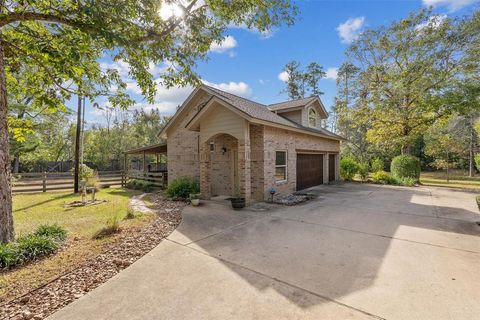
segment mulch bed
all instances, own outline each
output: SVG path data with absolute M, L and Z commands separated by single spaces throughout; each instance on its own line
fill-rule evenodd
M 43 319 L 97 287 L 149 252 L 174 230 L 181 223 L 181 211 L 186 203 L 163 200 L 158 195 L 154 201 L 157 214 L 151 223 L 146 227 L 128 230 L 130 231 L 119 236 L 118 240 L 106 246 L 101 254 L 77 268 L 22 296 L 0 305 L 0 319 L 9 319 L 13 320 L 22 319 Z

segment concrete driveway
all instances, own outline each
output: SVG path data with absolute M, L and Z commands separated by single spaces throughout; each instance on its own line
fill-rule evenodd
M 53 315 L 51 319 L 312 319 L 480 319 L 480 227 L 474 223 L 480 220 L 473 193 L 436 188 L 409 188 L 356 184 L 315 187 L 312 191 L 319 195 L 317 199 L 300 206 L 279 208 L 267 211 L 244 210 L 236 213 L 220 203 L 208 202 L 199 208 L 187 207 L 184 212 L 184 220 L 177 230 L 151 252 L 105 284 Z

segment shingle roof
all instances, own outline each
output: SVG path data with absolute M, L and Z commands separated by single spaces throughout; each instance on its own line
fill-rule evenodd
M 267 107 L 268 106 L 243 98 L 235 95 L 218 89 L 210 86 L 204 85 L 207 89 L 218 95 L 229 103 L 241 111 L 254 118 L 267 121 L 281 124 L 289 126 L 296 125 L 288 120 L 270 111 Z
M 318 97 L 307 97 L 309 98 L 304 98 L 300 99 L 287 101 L 268 105 L 268 109 L 273 111 L 278 110 L 290 108 L 305 106 L 306 105 L 317 98 Z
M 317 97 L 312 97 L 298 100 L 288 101 L 268 106 L 253 101 L 218 89 L 207 85 L 202 85 L 205 89 L 244 113 L 253 118 L 283 125 L 311 132 L 318 133 L 334 138 L 342 140 L 343 138 L 323 128 L 311 128 L 303 126 L 279 115 L 271 111 L 279 109 L 271 109 L 271 106 L 289 105 L 288 108 L 292 107 L 305 105 Z

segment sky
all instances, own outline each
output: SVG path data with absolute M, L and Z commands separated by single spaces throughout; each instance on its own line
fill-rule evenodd
M 407 16 L 412 11 L 431 6 L 436 15 L 464 15 L 480 7 L 480 0 L 359 0 L 355 1 L 329 0 L 297 0 L 299 14 L 294 26 L 282 26 L 262 35 L 257 31 L 240 28 L 229 28 L 222 43 L 212 45 L 209 54 L 209 60 L 198 64 L 197 71 L 205 83 L 264 104 L 269 104 L 289 99 L 285 93 L 280 93 L 285 87 L 286 76 L 281 72 L 285 64 L 292 60 L 297 60 L 304 66 L 314 61 L 320 64 L 327 73 L 327 77 L 320 81 L 320 87 L 324 94 L 320 97 L 327 109 L 331 108 L 336 92 L 336 70 L 345 59 L 344 53 L 350 43 L 366 28 L 373 28 L 388 24 Z M 193 89 L 192 87 L 167 89 L 159 86 L 154 105 L 150 105 L 139 93 L 138 87 L 133 80 L 128 78 L 128 67 L 125 63 L 102 60 L 103 66 L 118 69 L 128 85 L 129 93 L 137 102 L 133 108 L 149 110 L 156 107 L 164 115 L 172 115 Z M 92 103 L 87 101 L 86 121 L 91 124 L 104 122 L 102 112 L 91 107 Z M 161 67 L 151 65 L 151 71 L 156 78 L 160 75 Z M 106 102 L 100 97 L 97 101 L 101 107 Z M 69 103 L 70 107 L 75 107 L 75 99 Z

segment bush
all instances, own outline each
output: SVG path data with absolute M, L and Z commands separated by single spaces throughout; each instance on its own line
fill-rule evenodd
M 0 269 L 8 269 L 28 262 L 53 253 L 62 245 L 66 238 L 67 232 L 61 227 L 57 225 L 43 225 L 39 227 L 31 234 L 17 238 L 15 241 L 7 244 L 0 244 Z
M 389 184 L 396 184 L 396 179 L 394 178 L 388 173 L 382 170 L 374 173 L 373 172 L 372 179 L 374 183 Z
M 359 169 L 359 165 L 356 161 L 349 157 L 345 157 L 340 160 L 340 174 L 343 179 L 347 181 L 351 181 Z
M 383 160 L 379 158 L 376 158 L 371 161 L 371 172 L 376 172 L 385 170 L 384 169 L 384 164 Z
M 0 268 L 3 269 L 8 269 L 16 265 L 21 263 L 20 256 L 17 249 L 16 248 L 13 244 L 0 244 Z
M 60 245 L 59 242 L 52 238 L 44 236 L 39 236 L 32 234 L 17 239 L 16 242 L 18 253 L 21 257 L 20 259 L 24 262 L 30 261 L 40 257 L 45 256 L 54 252 L 58 249 Z
M 170 182 L 166 190 L 167 195 L 171 198 L 176 199 L 188 199 L 189 195 L 193 193 L 199 193 L 199 188 L 197 182 L 193 178 L 189 177 L 179 177 Z
M 476 153 L 474 157 L 475 165 L 478 171 L 479 170 L 480 172 L 480 153 Z
M 87 164 L 82 164 L 79 168 L 79 179 L 87 181 L 88 179 L 89 178 L 94 176 L 94 170 L 86 165 Z M 69 171 L 71 171 L 72 175 L 74 175 L 74 168 L 73 168 Z
M 33 235 L 48 237 L 54 239 L 58 241 L 63 241 L 66 239 L 67 235 L 67 231 L 58 225 L 56 224 L 52 224 L 54 225 L 40 225 L 36 230 Z
M 407 177 L 403 177 L 405 178 L 397 178 L 397 184 L 405 186 L 412 187 L 416 185 L 417 181 L 415 178 Z
M 370 168 L 368 163 L 367 162 L 363 162 L 358 165 L 358 174 L 359 174 L 362 181 L 366 181 L 370 172 Z
M 141 190 L 145 192 L 152 192 L 154 188 L 155 187 L 153 183 L 146 181 L 136 179 L 132 179 L 128 181 L 126 185 L 127 188 L 137 190 Z
M 391 165 L 391 171 L 392 175 L 396 178 L 414 178 L 418 182 L 420 175 L 420 160 L 414 156 L 406 155 L 401 155 L 393 158 Z
M 124 219 L 128 220 L 129 219 L 134 219 L 135 217 L 135 210 L 130 206 L 128 206 L 127 211 L 127 213 Z

